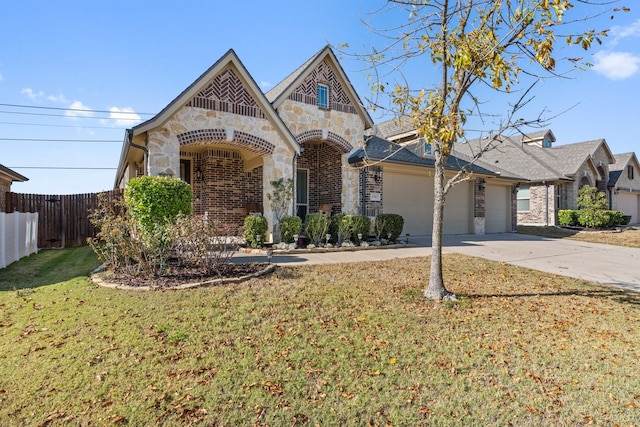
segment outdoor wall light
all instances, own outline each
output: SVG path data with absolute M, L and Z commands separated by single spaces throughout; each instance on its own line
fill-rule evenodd
M 195 177 L 197 181 L 202 181 L 203 177 L 202 169 L 198 168 L 195 171 Z
M 480 190 L 484 190 L 486 185 L 486 181 L 483 179 L 481 179 L 478 184 L 479 191 Z

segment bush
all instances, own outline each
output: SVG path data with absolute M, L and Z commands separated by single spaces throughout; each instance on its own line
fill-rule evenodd
M 624 224 L 623 223 L 623 213 L 619 211 L 611 210 L 606 210 L 605 212 L 604 210 L 605 216 L 607 220 L 607 224 L 605 224 L 609 227 L 613 227 Z
M 174 244 L 174 253 L 179 262 L 183 265 L 199 267 L 207 273 L 220 272 L 222 266 L 228 263 L 239 245 L 233 237 L 238 235 L 238 230 L 230 230 L 206 214 L 201 216 L 194 216 L 180 215 L 177 219 L 175 225 L 171 227 Z
M 353 223 L 353 236 L 357 236 L 359 234 L 363 235 L 362 239 L 366 241 L 369 234 L 371 225 L 371 221 L 368 216 L 358 215 L 354 215 L 352 219 Z
M 579 211 L 577 210 L 558 210 L 558 216 L 559 224 L 562 226 L 574 226 L 578 225 Z
M 294 236 L 300 234 L 302 230 L 302 219 L 297 216 L 284 216 L 280 221 L 280 236 L 282 241 L 286 243 L 294 243 Z
M 340 246 L 344 241 L 350 240 L 353 232 L 353 215 L 342 213 L 337 213 L 331 217 L 331 221 L 329 227 L 329 232 L 332 236 L 332 240 Z
M 630 223 L 632 216 L 630 215 L 622 215 L 622 220 L 620 224 L 621 225 L 628 225 Z
M 266 218 L 260 215 L 250 215 L 245 218 L 244 225 L 244 231 L 243 236 L 245 240 L 248 245 L 254 248 L 261 246 L 261 244 L 265 242 L 265 235 L 268 228 L 268 223 Z M 258 240 L 256 236 L 260 236 L 260 244 Z
M 179 214 L 192 215 L 192 191 L 190 185 L 180 179 L 151 176 L 144 176 L 130 180 L 124 193 L 124 197 L 127 209 L 132 218 L 138 222 L 142 229 L 154 233 L 158 232 L 154 228 L 174 222 Z
M 305 231 L 307 235 L 311 241 L 315 246 L 318 246 L 325 242 L 325 237 L 328 231 L 329 227 L 329 220 L 326 215 L 319 213 L 311 213 L 306 215 L 306 220 Z
M 380 214 L 375 218 L 374 227 L 377 239 L 386 238 L 392 241 L 396 241 L 398 237 L 402 232 L 404 221 L 403 217 L 397 214 Z

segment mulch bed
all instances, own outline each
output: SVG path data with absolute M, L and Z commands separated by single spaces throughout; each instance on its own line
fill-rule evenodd
M 133 276 L 124 274 L 108 273 L 104 280 L 120 286 L 136 288 L 143 288 L 168 289 L 180 287 L 185 285 L 209 282 L 218 279 L 231 279 L 260 274 L 265 271 L 268 264 L 262 263 L 248 263 L 244 264 L 224 264 L 216 273 L 208 274 L 201 269 L 192 267 L 176 266 L 172 267 L 164 274 L 160 276 L 144 275 Z

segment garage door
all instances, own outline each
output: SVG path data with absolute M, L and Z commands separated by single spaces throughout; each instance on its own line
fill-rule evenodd
M 433 179 L 424 175 L 416 175 L 385 171 L 383 181 L 383 209 L 385 213 L 393 213 L 401 215 L 404 219 L 404 226 L 403 233 L 408 233 L 415 236 L 431 235 L 432 229 L 433 197 Z
M 510 207 L 511 203 L 510 194 L 510 188 L 505 186 L 487 185 L 485 191 L 485 233 L 501 233 L 511 231 L 511 216 Z
M 468 182 L 463 182 L 454 186 L 449 192 L 446 197 L 445 206 L 444 217 L 443 234 L 468 234 L 472 232 L 472 226 L 473 208 L 472 185 Z
M 640 222 L 639 215 L 639 210 L 640 198 L 637 194 L 620 192 L 617 196 L 617 210 L 622 211 L 626 215 L 631 215 L 632 217 L 630 223 L 635 224 Z

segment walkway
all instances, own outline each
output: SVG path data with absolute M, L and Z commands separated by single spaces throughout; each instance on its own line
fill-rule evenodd
M 537 270 L 605 284 L 640 292 L 640 249 L 584 242 L 566 239 L 552 239 L 514 233 L 503 234 L 444 236 L 443 241 L 443 253 L 459 253 L 508 263 Z M 274 255 L 272 262 L 283 265 L 315 264 L 374 261 L 401 258 L 429 256 L 431 252 L 431 237 L 410 237 L 409 246 L 395 249 L 371 249 L 349 252 L 340 252 L 281 254 Z M 234 256 L 234 260 L 239 262 L 266 261 L 266 256 L 253 254 L 239 254 Z

